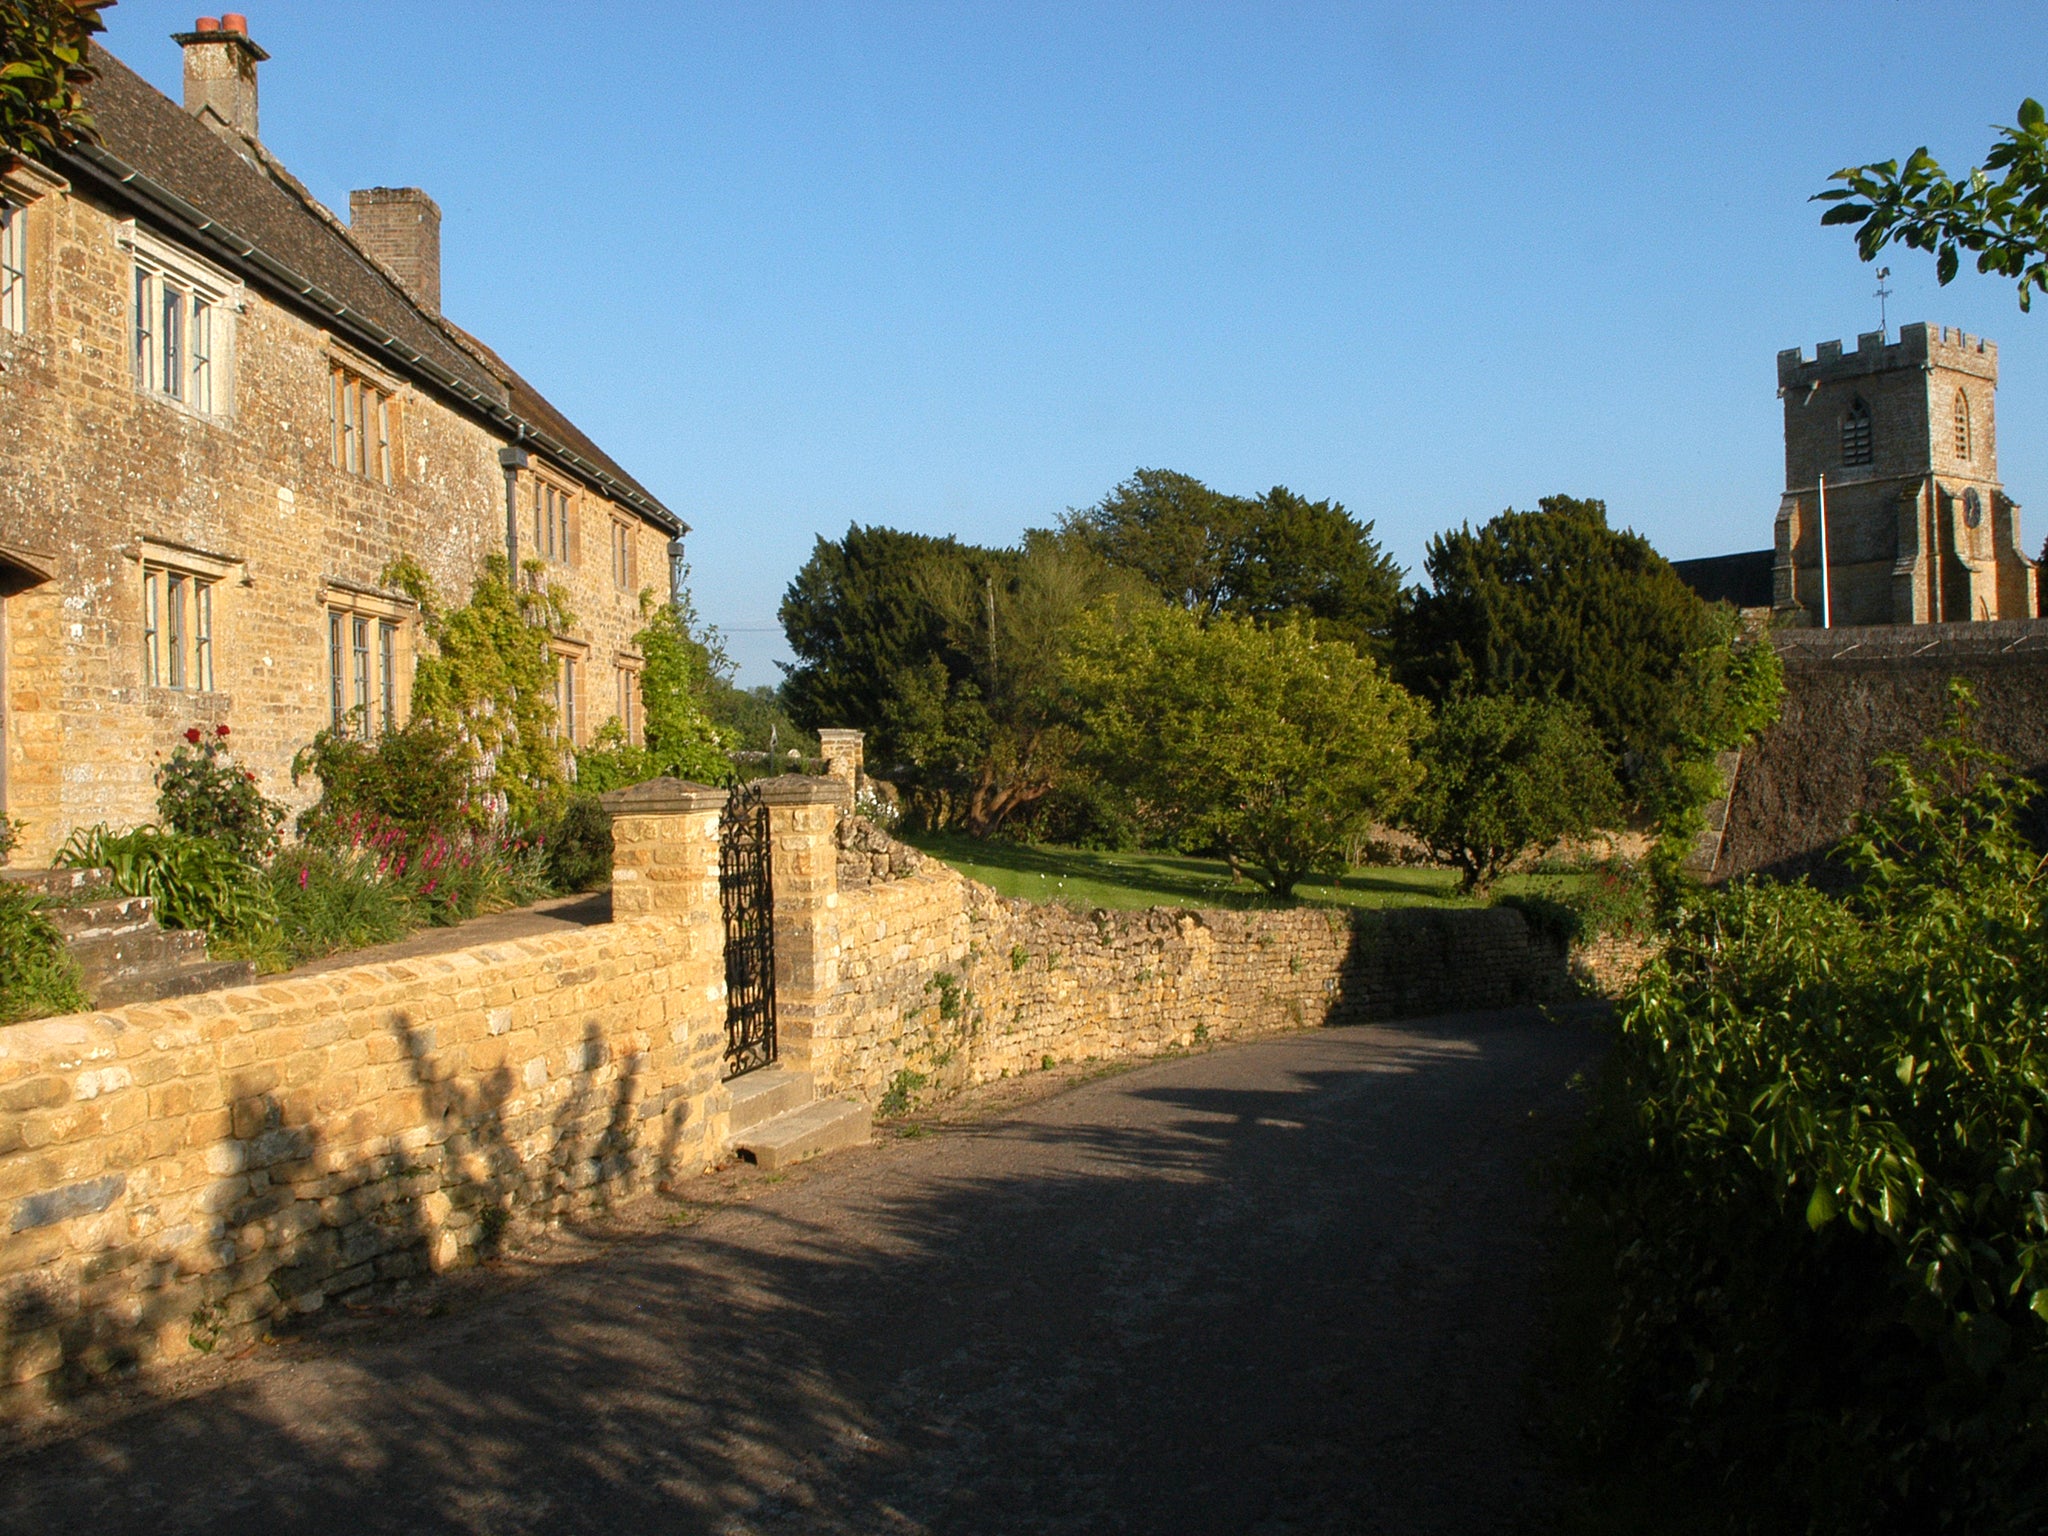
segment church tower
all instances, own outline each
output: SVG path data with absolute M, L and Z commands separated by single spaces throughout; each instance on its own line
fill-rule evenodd
M 1796 348 L 1778 353 L 1779 394 L 1784 403 L 1786 487 L 1776 521 L 1773 606 L 1780 616 L 1817 626 L 1823 621 L 1820 488 L 1825 477 L 1828 593 L 1833 625 L 1884 625 L 2027 618 L 2037 615 L 2036 571 L 2020 545 L 2018 505 L 2005 495 L 1997 477 L 1995 425 L 1996 345 L 1963 332 L 1921 323 L 1902 327 L 1894 344 L 1881 332 L 1863 334 L 1850 354 L 1837 342 L 1821 343 L 1811 362 Z

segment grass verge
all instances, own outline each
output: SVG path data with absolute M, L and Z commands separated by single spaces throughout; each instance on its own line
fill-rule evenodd
M 1120 852 L 979 840 L 957 834 L 917 834 L 903 840 L 1007 897 L 1113 909 L 1138 909 L 1157 906 L 1254 909 L 1282 906 L 1249 881 L 1234 879 L 1224 861 L 1158 852 Z M 1366 866 L 1335 879 L 1306 882 L 1296 890 L 1300 901 L 1314 904 L 1370 908 L 1422 906 L 1476 907 L 1488 902 L 1459 892 L 1456 872 L 1431 868 Z M 1584 884 L 1584 875 L 1511 875 L 1496 884 L 1493 895 L 1541 895 L 1559 899 Z

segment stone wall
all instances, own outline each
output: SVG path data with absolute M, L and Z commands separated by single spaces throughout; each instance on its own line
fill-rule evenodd
M 0 1403 L 32 1401 L 103 1375 L 232 1344 L 379 1283 L 447 1268 L 489 1251 L 507 1229 L 568 1216 L 716 1161 L 725 1146 L 723 976 L 713 851 L 707 900 L 700 864 L 714 815 L 672 818 L 676 838 L 629 830 L 630 854 L 665 871 L 697 869 L 694 918 L 671 909 L 590 929 L 0 1029 Z
M 706 1166 L 724 1154 L 730 1100 L 722 1084 L 725 985 L 717 829 L 725 792 L 663 779 L 605 797 L 615 821 L 614 922 L 600 927 L 0 1029 L 0 1409 L 114 1373 L 237 1343 L 337 1300 L 487 1253 L 508 1228 L 560 1219 Z M 778 1010 L 784 1063 L 813 1070 L 820 1093 L 923 1098 L 1053 1063 L 1131 1058 L 1269 1031 L 1547 999 L 1569 991 L 1564 960 L 1512 911 L 1088 912 L 1009 900 L 875 834 L 842 835 L 843 782 L 789 776 L 762 786 L 774 856 Z
M 1976 732 L 1982 743 L 2011 758 L 2020 770 L 2048 781 L 2048 620 L 1998 623 L 1781 632 L 1776 638 L 1785 667 L 1785 694 L 1779 720 L 1743 752 L 1727 807 L 1725 832 L 1714 872 L 1718 879 L 1759 872 L 1781 878 L 1839 878 L 1828 857 L 1860 813 L 1880 803 L 1891 781 L 1879 761 L 1889 753 L 1910 753 L 1944 729 L 1950 710 L 1949 681 L 1967 681 L 1977 695 Z
M 1198 1043 L 1316 1025 L 1505 1006 L 1569 993 L 1564 955 L 1531 934 L 1520 913 L 1506 909 L 1345 913 L 1331 910 L 1093 912 L 1005 899 L 932 860 L 918 860 L 913 873 L 838 892 L 839 953 L 831 1032 L 813 1043 L 811 1064 L 823 1090 L 876 1100 L 895 1086 L 931 1095 L 1057 1063 L 1144 1057 Z

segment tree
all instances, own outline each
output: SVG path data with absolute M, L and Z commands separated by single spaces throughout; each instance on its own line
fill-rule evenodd
M 1604 502 L 1552 495 L 1541 500 L 1537 512 L 1508 510 L 1476 530 L 1467 525 L 1434 537 L 1426 555 L 1429 590 L 1416 592 L 1397 626 L 1395 674 L 1410 688 L 1439 703 L 1461 692 L 1557 698 L 1581 707 L 1616 764 L 1640 766 L 1663 753 L 1685 727 L 1694 679 L 1685 662 L 1716 639 L 1710 610 L 1641 536 L 1608 528 Z
M 1415 592 L 1395 628 L 1396 675 L 1414 690 L 1439 703 L 1463 694 L 1558 700 L 1581 708 L 1623 788 L 1626 809 L 1659 825 L 1659 871 L 1674 875 L 1698 826 L 1700 804 L 1722 788 L 1714 759 L 1776 718 L 1781 672 L 1769 643 L 1741 639 L 1734 610 L 1702 602 L 1641 536 L 1608 528 L 1604 502 L 1553 495 L 1532 512 L 1508 510 L 1476 530 L 1466 525 L 1432 539 L 1426 561 L 1431 589 Z
M 1946 285 L 1956 276 L 1963 251 L 1975 253 L 1977 271 L 2015 280 L 2021 310 L 2030 310 L 2033 289 L 2048 291 L 2048 118 L 2039 102 L 2029 97 L 2019 105 L 2017 126 L 1997 128 L 1999 138 L 1986 155 L 1984 165 L 1954 179 L 1920 146 L 1904 162 L 1888 161 L 1838 170 L 1829 180 L 1843 184 L 1816 194 L 1814 200 L 1832 204 L 1821 217 L 1824 225 L 1857 224 L 1858 252 L 1867 263 L 1893 242 L 1935 254 L 1938 283 Z
M 1206 622 L 1224 607 L 1228 594 L 1225 574 L 1231 562 L 1233 547 L 1251 514 L 1248 501 L 1215 491 L 1190 476 L 1173 471 L 1141 468 L 1091 508 L 1067 512 L 1061 529 L 1081 540 L 1112 564 L 1136 574 L 1167 599 Z
M 95 77 L 88 63 L 89 36 L 106 28 L 100 14 L 116 0 L 0 0 L 0 166 L 12 156 L 38 157 L 93 134 L 93 122 L 83 103 L 82 90 Z
M 850 726 L 870 732 L 869 758 L 897 775 L 914 811 L 929 825 L 960 825 L 975 836 L 989 835 L 1052 792 L 1066 770 L 1074 742 L 1057 694 L 1060 638 L 1088 604 L 1126 583 L 1070 537 L 1033 532 L 1018 550 L 986 550 L 944 538 L 854 527 L 838 544 L 821 540 L 783 600 L 782 622 L 799 659 L 784 688 L 792 713 L 802 727 Z
M 1215 849 L 1278 898 L 1316 871 L 1340 869 L 1343 851 L 1368 824 L 1391 813 L 1416 782 L 1408 744 L 1426 718 L 1420 707 L 1373 663 L 1342 642 L 1319 641 L 1309 623 L 1293 617 L 1267 627 L 1225 613 L 1203 626 L 1185 608 L 1127 599 L 1096 606 L 1074 630 L 1063 669 L 1089 764 L 1133 798 L 1143 816 L 1191 850 Z
M 1067 513 L 1062 529 L 1203 621 L 1225 612 L 1269 622 L 1291 614 L 1315 620 L 1320 633 L 1369 651 L 1380 648 L 1400 597 L 1402 571 L 1380 550 L 1370 522 L 1361 523 L 1334 500 L 1311 501 L 1280 485 L 1252 499 L 1218 493 L 1191 477 L 1171 471 L 1141 469 L 1092 508 Z
M 1361 652 L 1383 659 L 1390 626 L 1400 602 L 1403 571 L 1377 544 L 1372 522 L 1359 523 L 1339 502 L 1311 501 L 1277 485 L 1250 503 L 1250 511 L 1228 552 L 1223 575 L 1223 611 L 1268 622 L 1296 614 L 1314 620 L 1318 635 L 1348 642 Z
M 651 776 L 664 776 L 717 785 L 729 781 L 733 766 L 705 707 L 706 692 L 713 682 L 714 656 L 689 628 L 686 610 L 673 602 L 659 605 L 634 640 L 645 661 L 640 680 L 645 746 Z
M 1402 819 L 1438 856 L 1462 871 L 1464 890 L 1484 891 L 1524 853 L 1591 830 L 1618 814 L 1620 792 L 1611 766 L 1581 708 L 1547 699 L 1468 695 L 1447 700 L 1419 747 L 1424 779 Z

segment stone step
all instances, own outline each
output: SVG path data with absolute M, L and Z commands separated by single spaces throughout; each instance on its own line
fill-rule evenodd
M 67 944 L 67 949 L 80 968 L 87 989 L 97 995 L 102 984 L 140 973 L 173 969 L 206 961 L 206 934 L 195 930 L 163 930 L 152 927 L 148 930 L 91 938 Z
M 166 999 L 250 984 L 255 978 L 255 963 L 245 960 L 217 960 L 130 972 L 90 988 L 95 1007 L 103 1009 Z
M 71 906 L 45 907 L 43 914 L 57 931 L 71 944 L 156 930 L 153 899 L 146 896 L 118 897 Z
M 868 1142 L 871 1132 L 871 1113 L 865 1105 L 851 1100 L 821 1100 L 772 1117 L 733 1137 L 733 1149 L 763 1169 L 781 1168 L 828 1151 Z
M 776 1064 L 728 1081 L 725 1085 L 731 1101 L 729 1142 L 746 1130 L 776 1116 L 809 1104 L 815 1096 L 812 1075 L 808 1072 Z
M 79 891 L 110 883 L 113 871 L 104 868 L 60 869 L 0 869 L 0 881 L 27 888 L 46 897 L 60 900 Z

